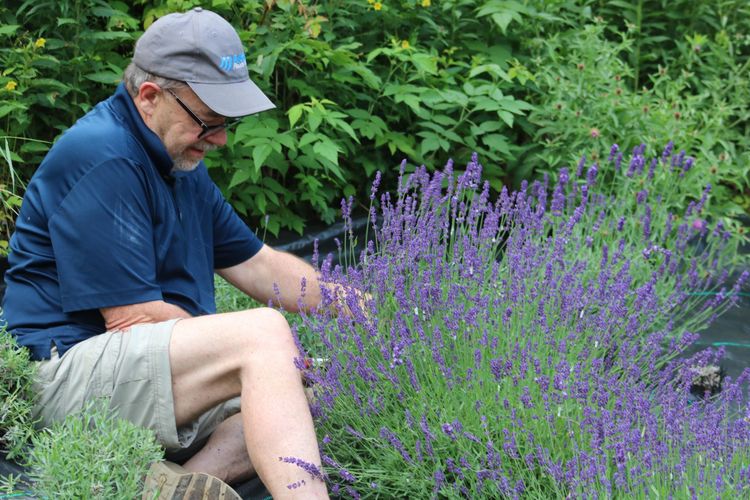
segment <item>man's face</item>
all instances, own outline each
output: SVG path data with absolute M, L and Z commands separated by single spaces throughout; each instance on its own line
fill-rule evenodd
M 191 112 L 208 126 L 223 124 L 224 118 L 210 110 L 189 88 L 181 88 L 170 91 L 162 88 L 161 95 L 162 99 L 158 111 L 154 114 L 153 130 L 161 139 L 174 163 L 173 170 L 180 171 L 190 171 L 196 168 L 198 164 L 204 157 L 206 152 L 226 144 L 226 130 L 220 129 L 199 138 L 203 130 L 197 120 L 190 116 Z M 179 99 L 190 111 L 183 108 L 177 100 Z

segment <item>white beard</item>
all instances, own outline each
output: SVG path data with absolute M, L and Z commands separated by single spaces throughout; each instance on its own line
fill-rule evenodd
M 173 160 L 173 165 L 171 171 L 172 173 L 177 172 L 189 172 L 194 170 L 202 160 L 196 160 L 188 159 L 180 155 Z M 211 144 L 205 141 L 201 141 L 194 146 L 206 152 L 216 149 L 218 146 L 214 144 Z
M 197 167 L 201 160 L 195 161 L 191 161 L 183 158 L 179 158 L 174 161 L 171 171 L 171 173 L 180 172 L 188 172 L 192 171 Z

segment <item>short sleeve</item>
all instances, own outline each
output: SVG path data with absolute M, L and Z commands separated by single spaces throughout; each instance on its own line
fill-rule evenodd
M 49 231 L 56 262 L 63 310 L 68 312 L 129 304 L 162 299 L 161 288 L 157 286 L 151 203 L 145 175 L 139 166 L 126 160 L 117 160 L 104 163 L 92 169 L 76 183 L 50 218 Z
M 214 264 L 217 269 L 226 268 L 239 264 L 250 258 L 260 250 L 263 244 L 257 236 L 241 219 L 225 199 L 215 184 L 211 183 L 214 225 Z

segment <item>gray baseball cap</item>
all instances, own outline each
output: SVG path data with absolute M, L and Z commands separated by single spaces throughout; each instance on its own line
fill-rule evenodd
M 185 13 L 175 13 L 164 16 L 155 21 L 137 41 L 132 62 L 142 69 L 158 76 L 186 82 L 199 98 L 215 113 L 228 117 L 239 117 L 271 109 L 276 107 L 249 78 L 243 46 L 236 31 L 225 19 L 213 12 L 197 7 Z

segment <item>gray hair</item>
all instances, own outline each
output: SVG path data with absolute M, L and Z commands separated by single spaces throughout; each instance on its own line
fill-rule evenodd
M 140 86 L 146 82 L 151 82 L 156 84 L 163 89 L 176 89 L 186 87 L 185 83 L 181 81 L 165 78 L 148 72 L 142 69 L 131 62 L 125 70 L 123 74 L 123 81 L 129 94 L 134 97 L 138 94 Z

